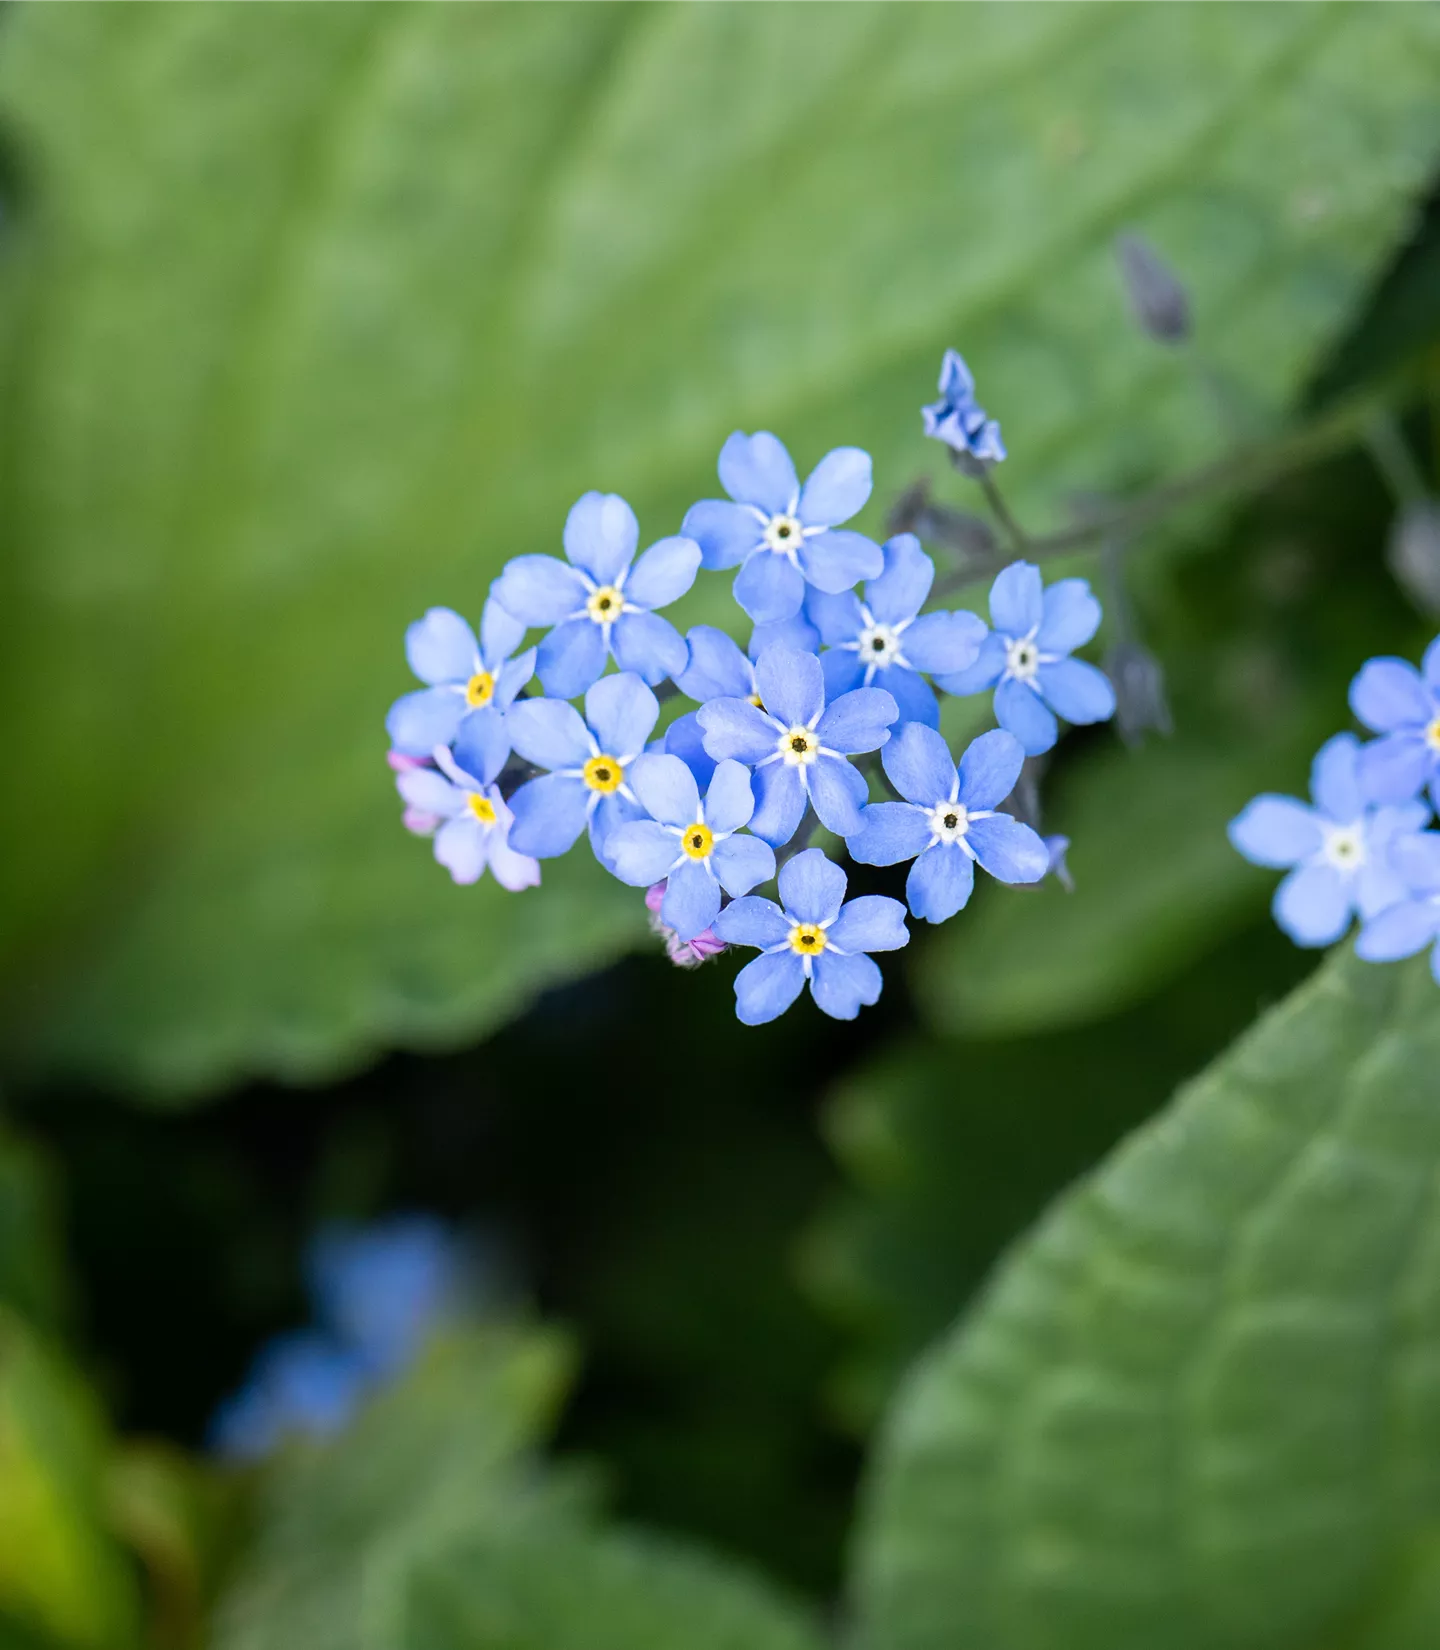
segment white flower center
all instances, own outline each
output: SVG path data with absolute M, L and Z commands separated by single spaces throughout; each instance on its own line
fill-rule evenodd
M 586 612 L 590 619 L 597 624 L 604 626 L 611 625 L 625 609 L 623 595 L 617 587 L 608 585 L 597 588 L 587 597 Z
M 941 802 L 931 810 L 930 819 L 932 833 L 939 842 L 949 844 L 957 843 L 966 835 L 972 817 L 965 807 L 957 802 Z
M 1040 652 L 1032 637 L 1009 639 L 1006 645 L 1006 667 L 1009 675 L 1019 680 L 1028 682 L 1034 679 L 1040 662 Z
M 859 635 L 858 655 L 861 662 L 867 666 L 884 668 L 900 660 L 901 639 L 894 629 L 887 625 L 877 622 L 869 624 Z
M 1325 858 L 1338 870 L 1348 873 L 1358 870 L 1365 862 L 1366 857 L 1363 830 L 1358 824 L 1344 827 L 1331 827 L 1326 832 L 1322 850 Z
M 793 555 L 803 541 L 804 531 L 801 522 L 794 516 L 788 513 L 781 513 L 770 518 L 764 529 L 764 541 L 769 550 L 778 554 Z
M 777 749 L 786 765 L 799 766 L 812 764 L 817 758 L 820 751 L 820 739 L 814 731 L 796 723 L 785 731 L 777 740 Z

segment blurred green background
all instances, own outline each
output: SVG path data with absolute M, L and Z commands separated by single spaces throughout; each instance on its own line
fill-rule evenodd
M 1369 653 L 1416 654 L 1432 626 L 1385 565 L 1399 500 L 1373 445 L 1398 431 L 1422 488 L 1436 475 L 1440 349 L 1440 15 L 1403 5 L 12 5 L 0 19 L 0 739 L 10 774 L 0 861 L 0 1648 L 382 1647 L 421 1650 L 798 1650 L 830 1630 L 890 1649 L 1422 1650 L 1440 1642 L 1439 1487 L 1417 1467 L 1440 1357 L 1390 1371 L 1386 1497 L 1295 1508 L 1268 1479 L 1246 1493 L 1289 1534 L 1269 1555 L 1196 1514 L 1172 1564 L 1096 1549 L 1084 1608 L 1065 1587 L 1058 1514 L 954 1537 L 999 1591 L 986 1616 L 892 1581 L 926 1544 L 858 1538 L 860 1583 L 845 1582 L 862 1459 L 898 1380 L 1055 1198 L 1315 968 L 1268 924 L 1269 881 L 1228 849 L 1224 823 L 1257 788 L 1302 789 L 1311 751 L 1347 722 L 1345 684 Z M 567 507 L 590 486 L 625 494 L 648 541 L 675 531 L 732 428 L 776 430 L 803 469 L 840 442 L 874 453 L 870 532 L 917 477 L 958 508 L 977 501 L 919 432 L 945 346 L 963 348 L 1010 448 L 1006 495 L 1037 530 L 1071 521 L 1080 498 L 1133 493 L 1231 453 L 1262 476 L 1152 524 L 1127 547 L 1129 598 L 1168 681 L 1176 732 L 1130 751 L 1106 728 L 1067 736 L 1045 781 L 1046 827 L 1070 834 L 1076 892 L 994 890 L 887 966 L 885 998 L 852 1026 L 823 1022 L 807 1005 L 759 1032 L 735 1024 L 728 961 L 682 976 L 656 952 L 638 899 L 577 852 L 524 896 L 455 886 L 399 825 L 382 717 L 407 682 L 402 627 L 433 603 L 474 615 L 510 555 L 556 550 Z M 450 1340 L 334 1445 L 236 1475 L 203 1454 L 206 1421 L 265 1337 L 305 1319 L 300 1255 L 318 1221 L 427 1208 L 484 1237 L 510 1305 Z M 1166 349 L 1132 324 L 1113 245 L 1142 233 L 1190 289 L 1195 339 Z M 1440 1100 L 1426 998 L 1358 998 L 1354 1061 L 1382 1034 L 1420 1050 L 1387 1094 Z M 1041 1428 L 985 1504 L 1013 1508 L 1057 1441 Z M 1183 1417 L 1162 1471 L 1165 1515 L 1189 1519 Z M 728 581 L 704 579 L 676 617 L 729 623 Z M 1364 1554 L 1342 1575 L 1320 1535 Z

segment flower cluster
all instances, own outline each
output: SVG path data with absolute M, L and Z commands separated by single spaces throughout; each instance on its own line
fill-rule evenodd
M 777 1018 L 806 988 L 826 1014 L 846 1020 L 879 997 L 882 979 L 869 954 L 906 945 L 905 906 L 881 895 L 845 901 L 846 873 L 807 841 L 817 825 L 843 841 L 854 863 L 909 866 L 906 900 L 915 918 L 942 923 L 967 904 L 977 865 L 1004 883 L 1035 883 L 1064 860 L 1026 824 L 1002 810 L 1026 759 L 1055 745 L 1060 723 L 1106 720 L 1116 707 L 1108 678 L 1071 654 L 1094 636 L 1102 614 L 1084 579 L 1066 578 L 1045 588 L 1038 568 L 1020 560 L 1000 572 L 990 593 L 990 625 L 969 611 L 925 610 L 937 570 L 915 537 L 901 533 L 882 545 L 847 526 L 871 496 L 871 459 L 856 447 L 830 451 L 803 482 L 775 435 L 733 433 L 717 466 L 726 498 L 699 501 L 684 515 L 680 532 L 639 551 L 640 525 L 622 497 L 587 492 L 568 513 L 563 556 L 518 555 L 493 582 L 477 636 L 457 613 L 435 608 L 409 630 L 406 654 L 424 688 L 397 701 L 387 722 L 407 828 L 434 837 L 435 857 L 462 883 L 489 871 L 508 890 L 539 883 L 541 862 L 568 852 L 583 835 L 604 870 L 640 890 L 671 959 L 688 967 L 735 945 L 760 952 L 736 978 L 737 1016 L 750 1025 Z M 733 595 L 752 626 L 747 647 L 705 624 L 682 635 L 661 612 L 689 590 L 701 570 L 734 570 Z M 926 429 L 992 462 L 1004 457 L 997 427 L 977 410 L 965 365 L 951 353 L 942 382 L 949 411 L 926 410 Z M 999 727 L 978 737 L 956 761 L 940 732 L 940 694 L 991 694 Z M 661 698 L 691 701 L 661 732 Z M 752 892 L 778 876 L 779 904 Z
M 1440 940 L 1440 831 L 1428 829 L 1440 804 L 1440 637 L 1431 643 L 1418 670 L 1409 661 L 1387 657 L 1369 660 L 1352 681 L 1349 697 L 1354 716 L 1377 737 L 1363 743 L 1352 733 L 1338 733 L 1322 746 L 1311 769 L 1311 804 L 1271 793 L 1255 797 L 1229 825 L 1230 841 L 1252 863 L 1289 872 L 1277 887 L 1272 907 L 1279 927 L 1300 946 L 1326 946 L 1340 939 L 1359 917 L 1356 954 L 1366 961 L 1396 961 Z M 1435 944 L 1431 969 L 1440 983 L 1440 944 Z

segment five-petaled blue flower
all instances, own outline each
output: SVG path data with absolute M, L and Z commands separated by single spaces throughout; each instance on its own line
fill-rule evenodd
M 452 751 L 438 745 L 434 756 L 440 770 L 416 766 L 397 773 L 396 786 L 409 808 L 440 820 L 434 839 L 434 856 L 458 884 L 474 884 L 488 867 L 497 882 L 511 892 L 540 884 L 540 869 L 535 859 L 514 850 L 508 840 L 513 817 L 495 781 L 511 749 L 503 718 L 492 706 L 467 715 L 459 728 Z
M 591 492 L 584 495 L 568 513 L 563 541 L 568 563 L 546 555 L 523 555 L 510 561 L 492 587 L 493 596 L 526 625 L 554 627 L 538 648 L 538 672 L 547 694 L 562 699 L 578 696 L 600 677 L 608 655 L 613 655 L 621 671 L 630 672 L 652 685 L 685 669 L 686 647 L 676 628 L 655 612 L 689 591 L 701 562 L 700 548 L 690 537 L 669 537 L 651 545 L 631 567 L 640 534 L 635 514 L 622 497 Z
M 878 577 L 884 565 L 880 546 L 857 532 L 836 529 L 863 508 L 872 489 L 871 460 L 860 448 L 837 448 L 824 457 L 801 488 L 786 447 L 768 431 L 749 436 L 737 431 L 726 440 L 719 459 L 720 480 L 733 501 L 707 500 L 695 504 L 685 515 L 681 531 L 700 544 L 706 568 L 721 569 L 741 565 L 733 586 L 736 600 L 757 624 L 785 620 L 799 612 L 807 584 L 835 594 L 850 589 L 858 580 Z
M 948 919 L 966 905 L 973 887 L 975 861 L 1002 883 L 1032 883 L 1041 880 L 1050 866 L 1050 852 L 1035 830 L 997 809 L 1013 789 L 1024 761 L 1024 751 L 1013 735 L 996 728 L 972 741 L 957 767 L 940 733 L 914 721 L 902 727 L 881 751 L 886 775 L 906 801 L 874 803 L 864 810 L 862 829 L 846 842 L 852 858 L 862 864 L 888 865 L 914 859 L 906 884 L 907 901 L 914 916 L 937 923 Z
M 866 585 L 863 601 L 853 591 L 835 595 L 811 593 L 805 608 L 828 649 L 822 656 L 827 693 L 833 697 L 857 687 L 882 687 L 896 699 L 901 719 L 939 727 L 939 703 L 920 673 L 940 675 L 958 672 L 973 664 L 987 633 L 983 620 L 966 611 L 938 612 L 918 617 L 934 578 L 934 564 L 912 534 L 900 534 L 884 544 L 885 571 Z
M 741 970 L 735 981 L 737 1017 L 751 1026 L 775 1019 L 795 1001 L 808 981 L 816 1006 L 835 1019 L 854 1019 L 861 1006 L 875 1004 L 883 988 L 880 970 L 867 953 L 902 948 L 909 939 L 900 902 L 884 896 L 864 896 L 844 904 L 847 876 L 818 849 L 807 849 L 781 867 L 778 882 L 783 907 L 751 894 L 728 904 L 713 924 L 716 935 L 727 943 L 757 947 L 764 953 Z
M 1440 809 L 1440 637 L 1427 647 L 1420 670 L 1400 658 L 1382 657 L 1368 661 L 1351 684 L 1350 704 L 1359 720 L 1382 737 L 1362 748 L 1361 770 L 1374 797 L 1394 804 L 1415 798 L 1428 784 L 1436 805 Z
M 1365 922 L 1406 897 L 1407 887 L 1391 858 L 1403 839 L 1416 835 L 1429 817 L 1429 808 L 1419 802 L 1377 807 L 1364 781 L 1358 760 L 1360 745 L 1353 734 L 1340 734 L 1327 741 L 1316 755 L 1310 776 L 1314 807 L 1289 797 L 1265 793 L 1253 799 L 1229 825 L 1230 841 L 1244 857 L 1261 866 L 1290 869 L 1276 890 L 1272 908 L 1277 924 L 1298 946 L 1323 947 L 1342 937 L 1356 911 Z
M 989 593 L 992 628 L 972 665 L 956 674 L 936 677 L 937 685 L 953 695 L 968 695 L 995 686 L 994 708 L 997 721 L 1034 756 L 1050 749 L 1058 737 L 1057 714 L 1072 723 L 1086 724 L 1109 719 L 1116 709 L 1113 685 L 1097 667 L 1067 656 L 1093 636 L 1101 620 L 1101 608 L 1084 579 L 1063 579 L 1045 589 L 1037 566 L 1018 560 L 998 574 Z
M 1357 938 L 1356 953 L 1363 961 L 1384 962 L 1409 957 L 1433 943 L 1430 972 L 1440 984 L 1440 833 L 1428 831 L 1396 840 L 1391 852 L 1392 862 L 1406 884 L 1406 896 L 1366 922 Z
M 939 380 L 940 400 L 922 408 L 925 435 L 942 441 L 954 450 L 980 460 L 1003 461 L 1007 456 L 998 425 L 976 402 L 974 380 L 964 360 L 956 350 L 946 349 Z
M 733 897 L 744 894 L 775 874 L 775 856 L 770 846 L 753 836 L 737 834 L 750 819 L 754 805 L 749 773 L 738 761 L 724 760 L 717 764 L 702 804 L 695 776 L 679 756 L 649 753 L 636 759 L 628 776 L 629 785 L 651 818 L 617 826 L 605 841 L 609 865 L 619 880 L 645 888 L 664 880 L 666 884 L 660 916 L 686 942 L 711 926 L 721 906 L 721 888 Z
M 817 657 L 777 645 L 766 648 L 756 665 L 756 680 L 763 711 L 747 698 L 729 697 L 711 700 L 696 712 L 706 751 L 716 762 L 731 757 L 755 768 L 756 807 L 749 826 L 755 835 L 777 847 L 791 840 L 809 803 L 823 826 L 846 837 L 860 828 L 860 810 L 869 793 L 865 780 L 846 757 L 883 746 L 899 713 L 894 698 L 885 690 L 860 688 L 836 697 L 827 707 L 823 670 Z
M 627 782 L 628 768 L 643 751 L 660 712 L 654 692 L 636 675 L 626 672 L 597 680 L 585 694 L 585 718 L 562 700 L 529 698 L 515 703 L 507 716 L 507 730 L 514 750 L 527 761 L 551 771 L 522 785 L 509 800 L 515 818 L 509 834 L 513 847 L 542 859 L 565 854 L 588 824 L 592 847 L 602 864 L 606 863 L 605 839 L 617 825 L 644 817 L 644 811 Z
M 536 652 L 532 648 L 511 659 L 525 632 L 525 626 L 492 597 L 484 606 L 479 642 L 469 624 L 450 608 L 433 608 L 406 630 L 406 656 L 415 675 L 429 686 L 401 697 L 392 706 L 385 722 L 394 748 L 405 756 L 429 757 L 436 746 L 450 745 L 467 713 L 481 708 L 505 711 L 534 672 Z

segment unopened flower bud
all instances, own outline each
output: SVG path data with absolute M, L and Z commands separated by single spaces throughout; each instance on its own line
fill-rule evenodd
M 1146 732 L 1154 731 L 1168 737 L 1173 729 L 1166 693 L 1163 668 L 1153 654 L 1137 642 L 1124 640 L 1111 649 L 1105 660 L 1105 668 L 1116 693 L 1116 724 L 1122 739 L 1131 746 L 1141 743 Z
M 1392 524 L 1387 549 L 1387 562 L 1393 575 L 1411 599 L 1428 614 L 1440 614 L 1440 505 L 1433 499 L 1421 497 L 1404 506 Z
M 1134 232 L 1117 237 L 1116 252 L 1122 277 L 1133 316 L 1143 331 L 1160 342 L 1174 344 L 1184 341 L 1191 332 L 1190 304 L 1187 292 L 1176 275 L 1149 242 Z
M 646 889 L 645 900 L 651 931 L 663 940 L 668 959 L 677 967 L 693 968 L 726 950 L 727 946 L 709 927 L 688 940 L 682 940 L 676 931 L 664 923 L 660 915 L 667 883 L 663 881 Z

